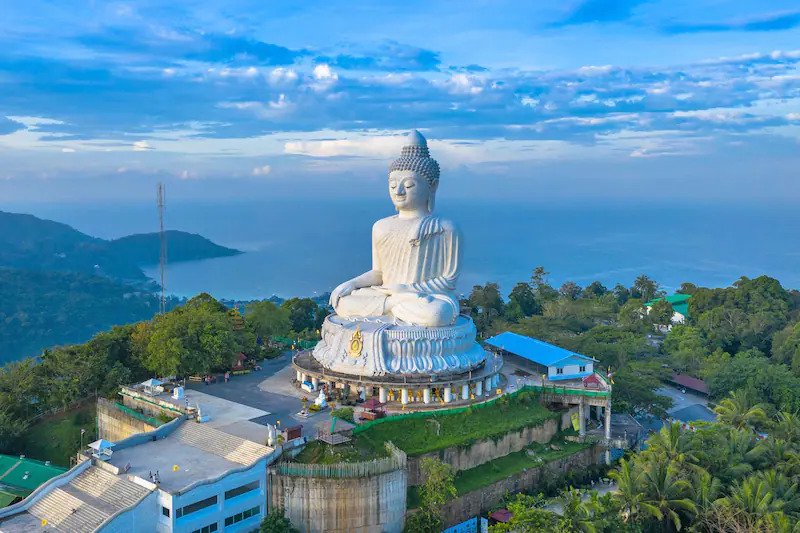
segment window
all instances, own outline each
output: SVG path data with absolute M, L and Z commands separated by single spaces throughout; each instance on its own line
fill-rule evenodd
M 586 366 L 584 365 L 579 367 L 579 372 L 585 372 L 586 370 Z
M 216 522 L 209 525 L 203 527 L 199 529 L 193 531 L 192 533 L 213 533 L 217 531 L 218 529 L 218 525 Z
M 257 506 L 240 513 L 238 513 L 225 519 L 225 525 L 226 527 L 239 522 L 247 519 L 254 516 L 258 515 L 261 507 Z
M 255 490 L 259 489 L 259 481 L 257 480 L 242 486 L 226 491 L 224 496 L 225 500 L 227 500 L 246 493 Z
M 217 497 L 216 495 L 205 499 L 183 507 L 176 510 L 176 517 L 178 518 L 211 506 L 217 504 Z
M 563 374 L 564 373 L 564 369 L 562 368 L 557 368 L 556 370 L 556 374 L 559 375 Z
M 162 506 L 162 515 L 169 518 L 170 516 L 170 509 Z

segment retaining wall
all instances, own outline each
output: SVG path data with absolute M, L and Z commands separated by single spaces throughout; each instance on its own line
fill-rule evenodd
M 515 432 L 511 432 L 498 439 L 483 439 L 465 447 L 450 447 L 442 450 L 408 458 L 408 482 L 410 486 L 420 485 L 423 481 L 420 468 L 421 460 L 426 457 L 436 458 L 450 465 L 457 471 L 470 469 L 513 452 L 520 451 L 534 442 L 542 444 L 549 442 L 560 430 L 571 428 L 571 414 L 576 408 L 563 412 L 559 420 L 551 419 L 538 426 L 529 427 Z
M 445 525 L 449 527 L 489 510 L 502 502 L 505 496 L 512 493 L 533 491 L 544 477 L 562 477 L 570 470 L 577 468 L 582 468 L 599 462 L 602 452 L 597 446 L 593 446 L 568 457 L 550 462 L 540 467 L 528 469 L 487 486 L 455 498 L 446 504 L 443 509 Z
M 292 463 L 279 463 L 269 468 L 268 473 L 270 508 L 283 508 L 294 526 L 304 533 L 401 533 L 405 522 L 407 488 L 406 455 L 401 451 L 388 444 L 392 457 L 361 463 L 345 463 L 338 465 L 311 465 Z
M 112 442 L 117 442 L 127 438 L 132 435 L 139 433 L 152 431 L 158 427 L 156 420 L 148 421 L 145 416 L 141 416 L 137 417 L 127 413 L 117 407 L 116 403 L 99 397 L 97 403 L 98 438 L 102 438 Z

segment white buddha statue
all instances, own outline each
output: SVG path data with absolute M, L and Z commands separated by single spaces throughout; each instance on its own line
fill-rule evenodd
M 439 165 L 430 156 L 425 138 L 416 129 L 410 133 L 408 144 L 402 148 L 401 156 L 391 164 L 389 176 L 389 195 L 399 214 L 376 221 L 372 231 L 372 269 L 335 287 L 329 300 L 339 317 L 366 317 L 389 316 L 409 325 L 434 327 L 452 325 L 459 314 L 459 304 L 455 289 L 461 261 L 461 237 L 453 223 L 433 215 L 434 200 L 439 181 Z

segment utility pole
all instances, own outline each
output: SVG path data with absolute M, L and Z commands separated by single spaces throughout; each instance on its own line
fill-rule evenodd
M 166 304 L 165 287 L 166 275 L 167 247 L 165 230 L 164 226 L 165 192 L 163 183 L 159 182 L 157 192 L 157 203 L 159 219 L 160 260 L 159 258 L 160 274 L 160 283 L 161 291 L 159 305 L 159 313 L 164 314 L 166 310 Z

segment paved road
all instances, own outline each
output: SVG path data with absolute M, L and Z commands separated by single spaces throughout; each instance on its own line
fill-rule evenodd
M 312 426 L 323 419 L 324 415 L 317 415 L 310 418 L 305 421 L 297 419 L 293 416 L 301 409 L 299 398 L 261 390 L 258 384 L 291 364 L 291 352 L 284 352 L 280 357 L 259 363 L 262 369 L 245 375 L 237 376 L 231 376 L 231 380 L 226 384 L 222 378 L 222 374 L 217 376 L 217 383 L 209 385 L 195 382 L 188 382 L 187 387 L 198 391 L 269 412 L 265 419 L 258 422 L 275 424 L 279 419 L 283 427 L 289 425 L 304 424 L 303 434 L 310 434 L 313 430 Z

